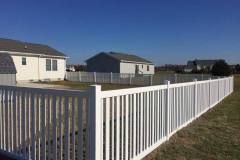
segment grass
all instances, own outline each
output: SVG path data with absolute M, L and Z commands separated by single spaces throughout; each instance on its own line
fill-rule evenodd
M 232 94 L 215 107 L 203 115 L 198 119 L 192 123 L 188 126 L 178 132 L 170 138 L 170 140 L 162 145 L 144 159 L 147 160 L 198 160 L 240 160 L 240 76 L 235 76 L 235 90 L 233 94 Z
M 39 83 L 47 84 L 58 85 L 64 86 L 66 87 L 77 90 L 86 90 L 90 88 L 90 86 L 96 84 L 94 83 L 85 83 L 79 82 L 63 81 L 54 81 L 50 82 L 36 82 Z M 103 90 L 111 90 L 120 89 L 129 88 L 138 87 L 134 85 L 130 85 L 116 84 L 98 84 L 101 85 L 102 89 Z

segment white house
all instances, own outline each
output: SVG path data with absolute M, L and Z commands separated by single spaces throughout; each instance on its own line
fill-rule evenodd
M 102 52 L 86 60 L 87 66 L 87 70 L 90 72 L 104 72 L 123 73 L 142 74 L 154 74 L 154 64 L 151 62 L 141 57 L 134 55 L 112 52 Z
M 66 64 L 66 55 L 46 45 L 24 42 L 16 40 L 6 39 L 0 38 L 0 53 L 5 53 L 9 54 L 12 58 L 17 72 L 16 75 L 16 80 L 19 81 L 28 81 L 49 80 L 62 80 L 65 78 Z

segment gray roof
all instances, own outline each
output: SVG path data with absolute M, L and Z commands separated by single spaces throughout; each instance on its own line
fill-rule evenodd
M 59 51 L 46 45 L 33 43 L 25 42 L 24 42 L 17 40 L 8 39 L 0 38 L 0 51 L 7 51 L 20 52 L 27 53 L 40 54 L 52 56 L 62 56 L 66 57 L 66 55 Z
M 0 53 L 0 74 L 16 74 L 16 70 L 15 65 L 12 58 L 9 54 L 5 53 Z
M 120 61 L 124 61 L 135 62 L 144 63 L 153 64 L 152 62 L 145 59 L 141 57 L 134 55 L 127 54 L 123 53 L 111 52 L 100 52 L 100 53 L 92 57 L 87 60 L 85 61 L 87 61 L 97 56 L 102 54 L 105 55 L 106 55 L 116 60 Z

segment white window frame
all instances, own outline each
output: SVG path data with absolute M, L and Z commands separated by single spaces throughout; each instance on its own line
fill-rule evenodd
M 46 59 L 46 71 L 51 71 L 52 69 L 52 64 L 51 59 Z M 50 64 L 47 63 L 50 62 Z M 51 68 L 48 68 L 49 67 Z
M 27 58 L 26 57 L 22 57 L 22 65 L 25 66 L 27 65 Z M 25 59 L 25 63 L 24 65 L 24 61 Z
M 52 59 L 52 71 L 58 71 L 58 61 L 56 59 Z M 56 62 L 56 66 L 54 66 L 54 62 Z

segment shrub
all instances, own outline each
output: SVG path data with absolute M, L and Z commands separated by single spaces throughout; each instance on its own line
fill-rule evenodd
M 235 68 L 236 72 L 236 73 L 240 73 L 240 65 L 238 63 Z
M 231 75 L 231 69 L 229 65 L 223 60 L 221 60 L 217 62 L 213 65 L 212 71 L 212 75 L 215 76 L 227 76 Z

